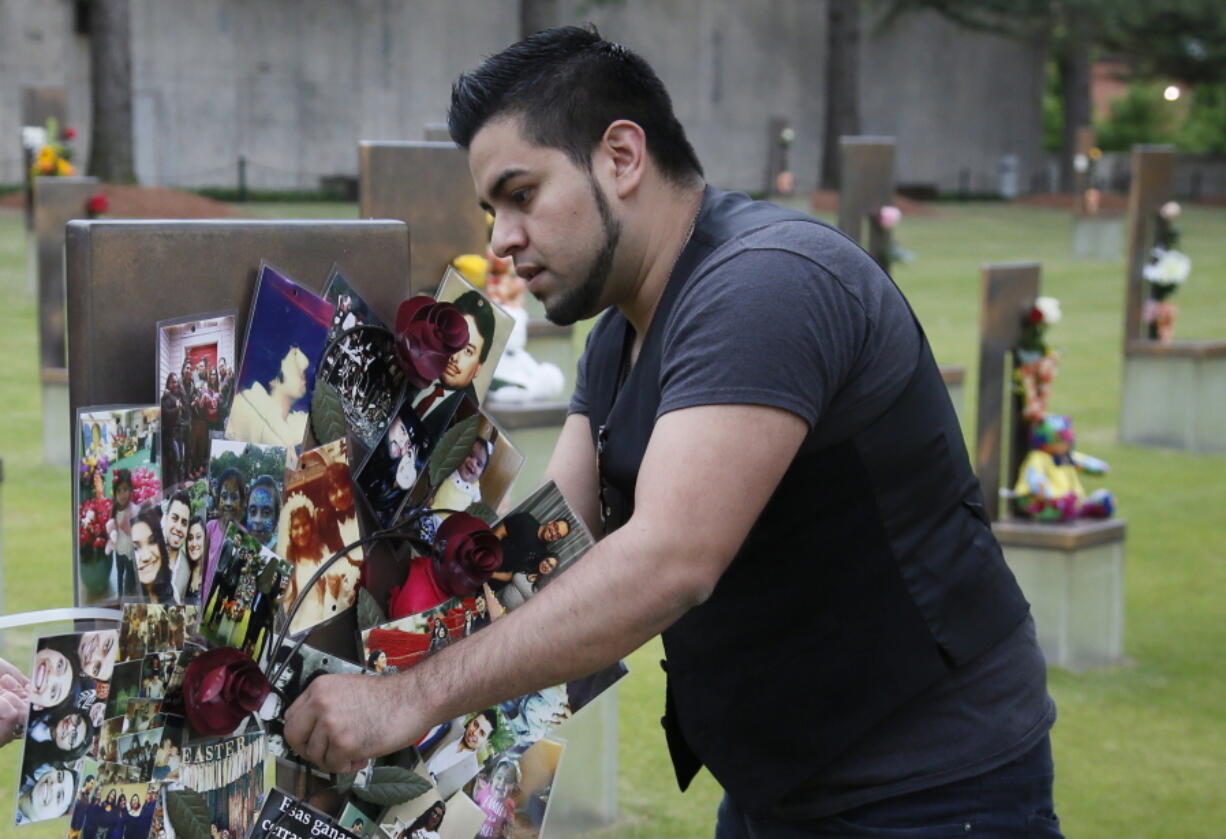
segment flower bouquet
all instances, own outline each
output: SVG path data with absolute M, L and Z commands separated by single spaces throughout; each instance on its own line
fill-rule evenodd
M 1182 210 L 1177 202 L 1169 201 L 1159 209 L 1157 240 L 1142 271 L 1142 276 L 1149 284 L 1149 296 L 1144 305 L 1142 316 L 1147 325 L 1149 338 L 1168 344 L 1174 337 L 1174 326 L 1178 313 L 1178 306 L 1170 299 L 1176 290 L 1187 281 L 1191 268 L 1191 260 L 1176 248 L 1180 235 L 1174 224 Z
M 1060 301 L 1051 297 L 1039 297 L 1025 316 L 1021 341 L 1014 351 L 1016 364 L 1014 373 L 1015 391 L 1022 399 L 1022 415 L 1031 424 L 1039 422 L 1045 415 L 1053 381 L 1058 371 L 1059 363 L 1059 354 L 1047 345 L 1045 335 L 1048 328 L 1061 320 Z

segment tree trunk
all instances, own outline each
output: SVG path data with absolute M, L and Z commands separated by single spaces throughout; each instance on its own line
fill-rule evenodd
M 840 153 L 839 137 L 860 134 L 859 91 L 860 27 L 860 0 L 828 0 L 826 68 L 826 92 L 822 164 L 820 183 L 825 189 L 837 189 L 839 185 Z
M 1077 130 L 1092 124 L 1091 105 L 1091 73 L 1090 64 L 1091 24 L 1084 9 L 1070 3 L 1059 61 L 1061 76 L 1063 123 L 1060 163 L 1060 189 L 1066 192 L 1073 191 L 1075 179 L 1072 160 L 1077 152 Z
M 131 83 L 130 20 L 129 0 L 92 0 L 90 11 L 92 119 L 92 133 L 89 172 L 108 183 L 134 183 L 132 94 Z

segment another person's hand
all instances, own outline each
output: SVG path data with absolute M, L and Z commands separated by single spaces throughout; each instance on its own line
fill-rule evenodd
M 23 736 L 28 710 L 28 680 L 19 670 L 6 661 L 0 658 L 0 746 L 5 745 L 14 739 Z

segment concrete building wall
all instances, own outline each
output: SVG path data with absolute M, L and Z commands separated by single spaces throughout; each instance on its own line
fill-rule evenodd
M 317 188 L 320 176 L 357 173 L 357 144 L 360 139 L 422 139 L 426 123 L 443 120 L 454 76 L 512 39 L 518 31 L 518 4 L 473 0 L 233 0 L 132 0 L 134 117 L 137 137 L 136 162 L 141 183 L 189 186 L 235 183 L 238 156 L 248 158 L 248 184 L 254 188 Z
M 1001 156 L 1014 153 L 1019 159 L 1019 185 L 1023 192 L 1029 189 L 1032 176 L 1043 171 L 1041 102 L 1046 51 L 1043 43 L 964 29 L 933 12 L 905 15 L 887 30 L 879 30 L 873 20 L 866 20 L 861 59 L 861 116 L 864 134 L 893 135 L 897 141 L 896 171 L 899 184 L 933 184 L 943 191 L 957 191 L 962 170 L 968 170 L 971 191 L 991 192 L 996 190 Z
M 238 156 L 247 158 L 250 187 L 315 189 L 323 175 L 357 173 L 357 140 L 421 139 L 425 124 L 443 120 L 453 77 L 517 38 L 521 28 L 590 21 L 652 62 L 673 95 L 675 108 L 714 184 L 753 191 L 766 187 L 772 117 L 787 119 L 797 137 L 788 153 L 798 192 L 815 187 L 819 167 L 825 91 L 826 0 L 507 0 L 131 0 L 136 171 L 143 183 L 181 186 L 236 185 Z M 1040 99 L 1044 58 L 1043 45 L 967 30 L 930 13 L 904 17 L 885 32 L 866 19 L 862 41 L 861 90 L 863 133 L 896 136 L 898 180 L 956 190 L 964 168 L 974 191 L 995 189 L 1001 155 L 1018 154 L 1022 190 L 1042 168 Z M 79 131 L 78 158 L 85 161 L 89 129 L 88 37 L 74 35 L 71 0 L 0 0 L 0 183 L 20 180 L 17 133 L 22 85 L 60 85 L 69 89 L 69 120 Z
M 789 151 L 790 169 L 796 174 L 798 190 L 812 189 L 817 178 L 824 96 L 822 52 L 825 38 L 825 3 L 813 0 L 632 0 L 597 5 L 587 0 L 561 0 L 538 4 L 530 26 L 595 23 L 604 37 L 621 43 L 643 56 L 657 71 L 673 98 L 674 108 L 706 170 L 708 181 L 718 186 L 755 191 L 765 189 L 771 139 L 769 129 L 771 117 L 786 117 L 797 136 Z
M 22 180 L 20 129 L 22 122 L 22 90 L 27 87 L 59 87 L 67 90 L 67 121 L 79 134 L 73 144 L 74 160 L 82 163 L 88 159 L 89 113 L 89 62 L 88 39 L 73 33 L 73 4 L 67 0 L 0 0 L 0 183 L 16 183 Z

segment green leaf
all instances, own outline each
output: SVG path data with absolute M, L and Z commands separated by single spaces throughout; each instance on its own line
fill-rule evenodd
M 366 588 L 358 588 L 357 613 L 359 630 L 365 630 L 387 622 L 387 618 L 373 595 Z
M 498 513 L 492 508 L 480 502 L 473 502 L 464 512 L 481 519 L 488 525 L 492 526 L 499 518 Z
M 357 773 L 342 773 L 335 776 L 335 786 L 338 793 L 342 795 L 347 795 L 350 791 Z
M 210 839 L 210 827 L 212 823 L 212 813 L 203 795 L 194 789 L 166 790 L 166 803 L 168 815 L 177 837 L 184 839 Z
M 479 415 L 475 414 L 453 425 L 442 435 L 429 462 L 429 478 L 431 487 L 438 487 L 451 473 L 457 469 L 470 452 L 478 434 Z
M 391 806 L 412 800 L 429 791 L 432 787 L 428 780 L 415 772 L 398 766 L 383 766 L 374 768 L 370 782 L 365 788 L 353 788 L 352 794 L 365 801 L 382 806 Z
M 310 415 L 312 433 L 320 445 L 340 439 L 347 434 L 348 424 L 340 395 L 334 387 L 321 378 L 317 378 L 313 392 Z

